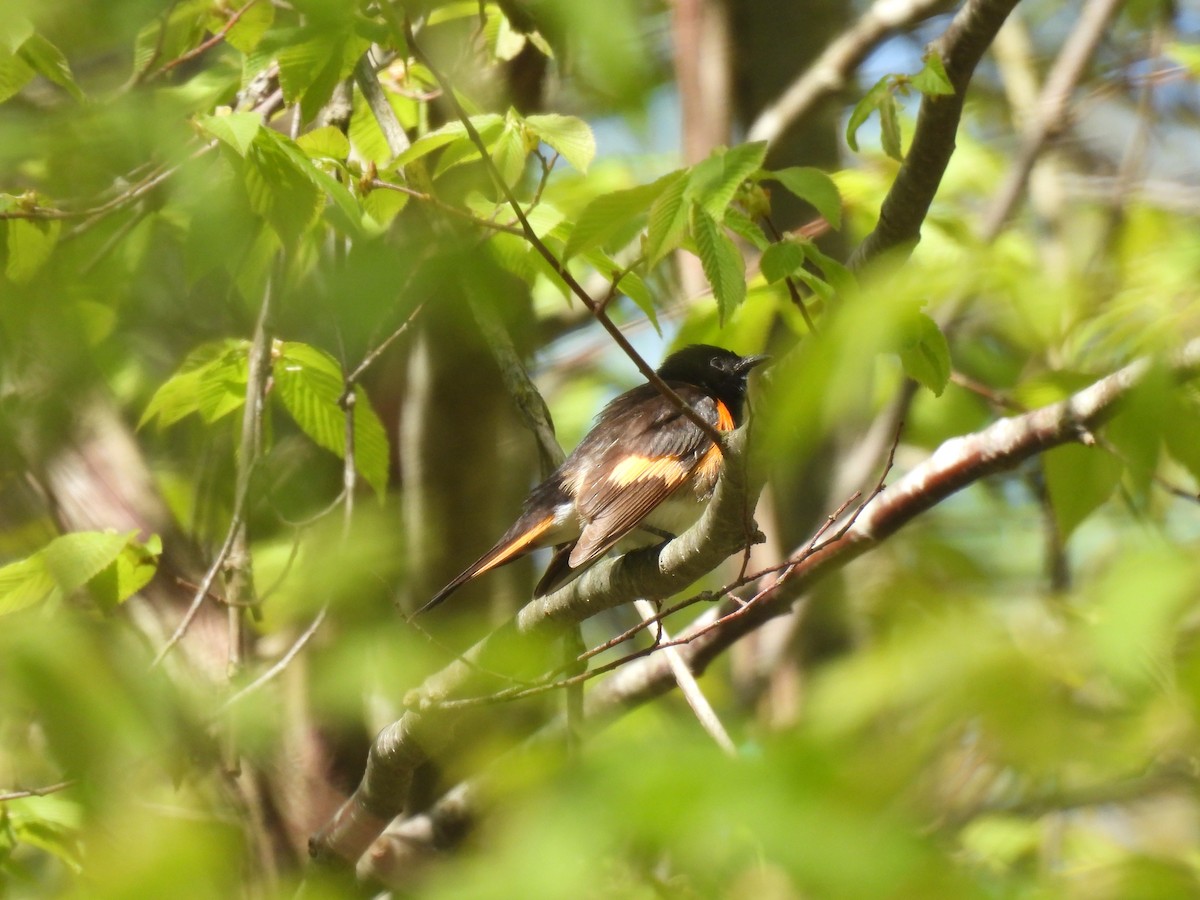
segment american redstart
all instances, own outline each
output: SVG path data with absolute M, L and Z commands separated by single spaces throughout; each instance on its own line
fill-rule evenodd
M 536 587 L 534 597 L 542 595 L 574 578 L 619 543 L 645 545 L 671 538 L 695 523 L 712 497 L 723 460 L 718 446 L 649 382 L 618 396 L 603 409 L 591 431 L 553 474 L 532 490 L 524 503 L 521 516 L 492 547 L 428 601 L 416 614 L 432 609 L 469 580 L 545 546 L 556 547 L 550 565 Z M 749 371 L 768 359 L 764 356 L 743 356 L 712 345 L 691 345 L 666 357 L 656 373 L 716 431 L 731 431 L 742 423 Z

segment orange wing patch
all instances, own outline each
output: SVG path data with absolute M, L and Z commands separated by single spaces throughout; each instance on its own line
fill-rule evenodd
M 732 414 L 726 405 L 722 401 L 716 400 L 717 418 L 716 431 L 732 431 L 735 427 L 735 423 Z
M 625 487 L 637 481 L 658 479 L 673 487 L 686 478 L 687 470 L 682 463 L 669 457 L 650 457 L 638 455 L 629 455 L 616 465 L 606 479 L 618 487 Z
M 554 524 L 555 516 L 551 514 L 504 547 L 492 558 L 483 564 L 479 569 L 472 573 L 472 577 L 488 572 L 492 569 L 512 560 L 522 552 L 527 549 Z

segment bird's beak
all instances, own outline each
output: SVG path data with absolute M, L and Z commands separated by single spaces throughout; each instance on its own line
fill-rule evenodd
M 753 369 L 761 365 L 770 361 L 771 357 L 768 355 L 755 355 L 742 358 L 738 364 L 738 369 L 739 373 L 748 373 Z

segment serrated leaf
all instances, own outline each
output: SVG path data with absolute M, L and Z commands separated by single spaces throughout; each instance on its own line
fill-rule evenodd
M 197 120 L 199 125 L 209 134 L 229 146 L 240 156 L 245 157 L 262 124 L 262 116 L 248 112 L 234 112 L 224 115 L 201 115 Z
M 611 281 L 615 273 L 620 274 L 620 280 L 617 287 L 617 293 L 629 297 L 647 317 L 654 329 L 661 335 L 661 331 L 652 295 L 642 278 L 635 271 L 623 271 L 625 267 L 619 265 L 612 259 L 597 248 L 583 254 L 584 259 L 601 275 Z
M 505 125 L 494 144 L 489 148 L 493 161 L 506 185 L 515 186 L 524 172 L 530 149 L 525 139 L 523 125 L 518 121 L 510 119 Z
M 464 132 L 464 137 L 448 145 L 439 157 L 434 170 L 434 178 L 438 177 L 453 168 L 480 159 L 480 154 L 476 145 Z M 497 121 L 477 128 L 480 139 L 489 153 L 493 151 L 497 143 L 505 133 L 508 125 L 507 120 L 497 117 Z
M 244 405 L 247 376 L 249 342 L 242 340 L 225 340 L 200 346 L 189 355 L 178 370 L 153 395 L 138 424 L 138 429 L 157 417 L 160 428 L 164 428 L 190 414 L 199 413 L 209 424 Z
M 888 156 L 899 162 L 903 162 L 903 154 L 901 144 L 901 132 L 899 124 L 897 104 L 893 93 L 888 93 L 881 101 L 879 108 L 881 127 L 881 138 L 882 148 Z
M 593 132 L 585 121 L 577 117 L 552 114 L 528 116 L 525 121 L 530 131 L 561 155 L 571 166 L 582 173 L 586 172 L 596 153 L 596 145 Z
M 581 212 L 563 250 L 565 260 L 585 251 L 603 245 L 624 228 L 630 227 L 664 190 L 667 185 L 667 177 L 652 183 L 601 195 L 592 200 Z
M 5 223 L 7 256 L 5 264 L 5 274 L 12 282 L 25 283 L 32 279 L 49 259 L 57 242 L 61 227 L 61 220 L 10 219 Z
M 88 581 L 88 588 L 93 598 L 101 607 L 110 609 L 125 601 L 144 587 L 155 575 L 162 550 L 161 538 L 153 534 L 143 543 L 133 540 L 129 541 L 112 563 Z
M 210 0 L 184 0 L 170 7 L 165 22 L 161 17 L 145 25 L 138 33 L 135 40 L 133 72 L 142 73 L 156 63 L 164 63 L 177 58 L 200 41 L 203 36 L 210 6 Z
M 924 95 L 953 95 L 955 91 L 947 73 L 940 55 L 935 51 L 931 51 L 925 58 L 922 70 L 910 79 L 910 83 Z
M 251 53 L 257 46 L 266 32 L 274 22 L 275 14 L 274 5 L 268 0 L 257 0 L 244 11 L 232 28 L 227 31 L 225 39 L 226 43 L 245 54 Z
M 310 158 L 324 157 L 341 160 L 346 159 L 350 151 L 349 139 L 337 126 L 329 125 L 314 129 L 298 137 L 295 144 Z
M 55 45 L 39 34 L 32 34 L 22 43 L 18 55 L 38 73 L 53 83 L 63 88 L 77 101 L 83 100 L 84 96 L 73 76 L 67 59 Z
M 862 124 L 879 108 L 884 98 L 891 95 L 893 77 L 887 74 L 873 86 L 854 107 L 849 118 L 846 130 L 846 141 L 852 151 L 858 152 L 857 133 Z
M 731 206 L 726 210 L 724 221 L 725 227 L 741 237 L 760 251 L 764 252 L 772 243 L 767 237 L 760 226 L 739 210 Z
M 778 282 L 792 275 L 803 266 L 806 259 L 804 250 L 793 241 L 783 240 L 769 246 L 763 254 L 760 263 L 760 269 L 763 276 L 769 283 Z
M 338 403 L 343 391 L 343 377 L 338 363 L 325 352 L 306 344 L 295 342 L 283 342 L 273 371 L 277 395 L 297 425 L 318 445 L 345 458 L 345 414 Z M 356 386 L 354 415 L 355 467 L 381 497 L 387 486 L 390 453 L 386 434 L 364 391 Z
M 1073 444 L 1068 444 L 1045 451 L 1042 461 L 1046 487 L 1061 537 L 1064 542 L 1078 526 L 1110 497 L 1119 482 L 1122 466 L 1111 454 L 1099 448 Z
M 841 198 L 835 183 L 825 172 L 813 167 L 790 167 L 778 171 L 767 173 L 766 178 L 777 181 L 792 194 L 812 205 L 823 218 L 835 229 L 841 228 Z
M 743 257 L 718 223 L 700 205 L 692 205 L 692 233 L 705 274 L 711 285 L 717 302 L 719 320 L 723 323 L 726 317 L 741 304 L 745 297 L 746 289 Z
M 335 220 L 347 232 L 353 234 L 359 231 L 362 210 L 360 205 L 345 185 L 314 164 L 297 145 L 285 136 L 271 129 L 263 129 L 260 133 L 258 140 L 275 146 L 281 154 L 289 160 L 299 176 L 307 180 L 321 193 L 333 201 L 333 207 L 341 216 Z
M 251 208 L 266 220 L 285 243 L 294 244 L 302 234 L 315 224 L 323 208 L 324 195 L 316 184 L 311 171 L 315 172 L 309 160 L 297 151 L 297 155 L 303 162 L 303 166 L 281 145 L 286 139 L 269 129 L 261 129 L 247 152 L 243 178 Z
M 941 396 L 949 379 L 951 368 L 949 348 L 946 338 L 932 318 L 918 311 L 905 324 L 899 354 L 905 373 L 910 377 L 933 392 L 937 396 Z
M 664 176 L 665 187 L 650 206 L 645 245 L 647 268 L 653 268 L 662 259 L 679 246 L 687 229 L 689 214 L 689 205 L 687 199 L 690 177 L 688 169 Z
M 761 167 L 766 151 L 766 142 L 753 142 L 739 145 L 729 150 L 717 149 L 710 157 L 693 167 L 689 183 L 689 197 L 700 204 L 701 208 L 714 220 L 721 221 L 728 206 L 741 183 Z
M 125 599 L 149 581 L 156 565 L 153 561 L 161 552 L 161 541 L 154 536 L 144 545 L 136 541 L 136 531 L 125 534 L 92 531 L 68 533 L 57 537 L 40 550 L 28 557 L 0 568 L 0 614 L 11 613 L 53 598 L 61 599 L 94 582 L 107 580 L 112 587 L 113 604 Z M 127 577 L 121 579 L 116 571 L 126 554 L 130 560 Z

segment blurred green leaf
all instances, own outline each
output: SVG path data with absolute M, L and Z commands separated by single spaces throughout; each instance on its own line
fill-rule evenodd
M 530 115 L 524 120 L 530 132 L 559 153 L 569 164 L 582 173 L 586 173 L 596 153 L 595 139 L 591 129 L 585 121 L 576 117 L 553 114 Z
M 692 231 L 704 272 L 712 287 L 719 311 L 719 317 L 722 322 L 744 301 L 746 291 L 744 261 L 741 254 L 716 221 L 698 205 L 692 207 Z
M 330 125 L 318 128 L 299 136 L 295 144 L 311 158 L 325 157 L 339 160 L 343 160 L 350 154 L 350 143 L 345 134 L 335 126 Z
M 53 83 L 65 89 L 71 97 L 77 101 L 82 101 L 84 97 L 83 93 L 76 82 L 66 58 L 58 48 L 40 34 L 33 34 L 22 43 L 18 54 L 34 71 Z M 0 95 L 0 103 L 5 98 Z
M 1067 444 L 1047 451 L 1042 458 L 1046 486 L 1062 540 L 1066 540 L 1087 517 L 1109 499 L 1118 484 L 1123 467 L 1111 454 L 1099 448 L 1073 444 Z
M 62 600 L 95 579 L 108 569 L 119 565 L 122 558 L 129 552 L 129 560 L 105 588 L 104 600 L 114 605 L 126 599 L 147 583 L 154 573 L 161 546 L 156 537 L 143 546 L 136 541 L 136 531 L 123 535 L 112 532 L 73 532 L 56 537 L 45 547 L 27 558 L 0 568 L 0 614 L 11 613 L 53 598 Z
M 760 251 L 765 251 L 772 243 L 767 237 L 760 226 L 734 207 L 730 207 L 726 211 L 724 218 L 725 227 L 741 237 Z
M 792 194 L 812 205 L 823 218 L 836 230 L 841 227 L 841 198 L 836 185 L 830 176 L 819 169 L 811 167 L 791 167 L 763 174 L 765 179 L 777 181 Z
M 342 371 L 335 359 L 317 348 L 298 342 L 282 342 L 274 368 L 274 378 L 278 396 L 288 412 L 304 432 L 320 446 L 344 458 L 346 450 L 346 415 L 338 403 L 343 391 Z M 389 445 L 383 426 L 361 387 L 356 387 L 354 411 L 355 468 L 380 496 L 387 490 L 389 464 Z
M 943 393 L 951 373 L 951 362 L 948 342 L 937 324 L 926 314 L 917 312 L 905 321 L 899 353 L 905 373 L 939 397 Z
M 761 259 L 760 266 L 764 278 L 771 283 L 780 281 L 791 275 L 803 266 L 806 256 L 803 249 L 794 242 L 786 239 L 770 245 L 764 252 Z
M 252 53 L 275 20 L 275 8 L 271 0 L 255 0 L 241 15 L 238 20 L 226 34 L 225 41 L 231 46 L 245 54 Z
M 459 141 L 467 140 L 466 128 L 461 121 L 452 121 L 422 136 L 412 143 L 409 148 L 397 156 L 389 170 L 397 170 L 437 150 Z M 481 135 L 487 132 L 498 133 L 498 129 L 503 125 L 504 118 L 496 113 L 469 117 L 470 121 Z
M 6 49 L 0 48 L 0 104 L 14 96 L 20 91 L 32 80 L 36 73 L 32 66 L 20 56 Z
M 210 4 L 209 0 L 182 0 L 169 6 L 161 16 L 143 26 L 136 36 L 134 50 L 133 71 L 140 74 L 159 67 L 179 57 L 185 52 L 198 44 L 203 38 Z
M 3 222 L 5 227 L 7 256 L 5 264 L 5 274 L 12 282 L 23 283 L 30 281 L 46 263 L 52 254 L 61 230 L 61 220 L 13 219 Z
M 235 113 L 223 115 L 201 116 L 197 120 L 204 130 L 230 147 L 240 156 L 246 156 L 262 124 L 262 117 L 254 113 Z
M 197 413 L 210 424 L 244 405 L 247 380 L 249 341 L 228 339 L 203 345 L 190 353 L 177 372 L 157 389 L 139 420 L 139 429 L 157 417 L 159 428 L 164 428 L 192 413 Z

